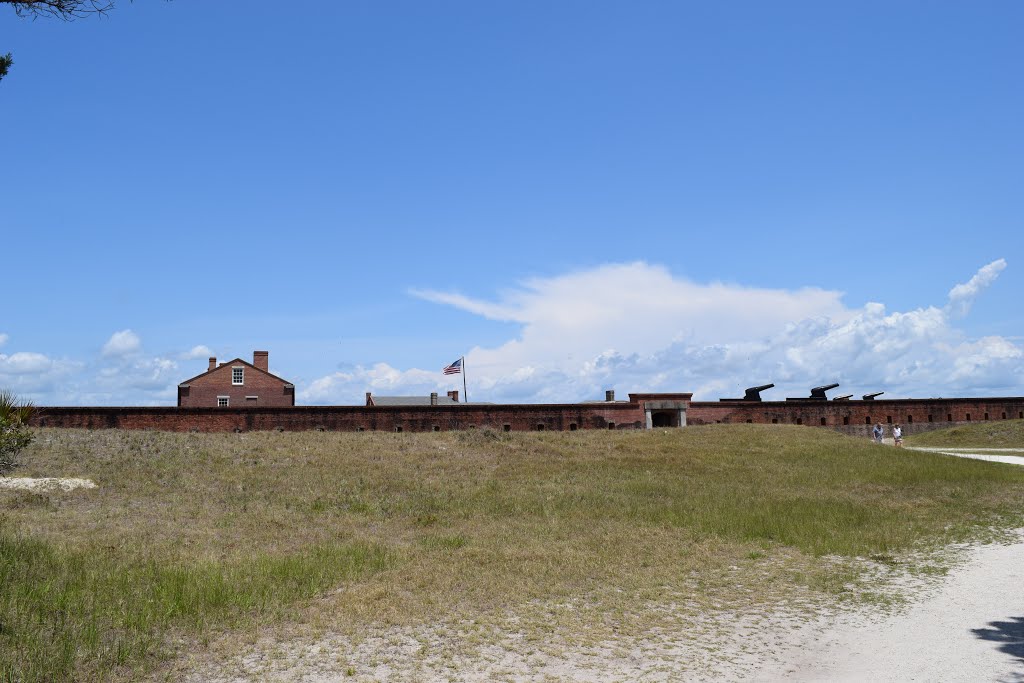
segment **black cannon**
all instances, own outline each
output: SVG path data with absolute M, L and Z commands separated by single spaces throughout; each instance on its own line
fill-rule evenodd
M 884 392 L 877 392 L 869 394 L 862 395 L 862 399 L 866 401 L 870 400 L 874 400 L 877 396 L 884 394 L 886 392 L 882 391 Z
M 833 389 L 840 385 L 837 383 L 812 388 L 810 397 L 806 398 L 787 398 L 786 401 L 823 401 L 827 400 L 826 391 Z
M 832 400 L 835 401 L 842 401 L 849 400 L 853 396 L 851 393 L 850 395 L 846 395 L 834 397 Z
M 758 402 L 762 401 L 760 394 L 760 392 L 771 388 L 775 386 L 774 384 L 770 383 L 768 384 L 747 388 L 745 391 L 745 395 L 742 399 L 724 398 L 720 399 L 720 401 L 751 401 Z

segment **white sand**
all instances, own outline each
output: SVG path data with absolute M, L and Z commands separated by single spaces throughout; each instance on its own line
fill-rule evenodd
M 0 477 L 0 489 L 17 490 L 22 490 L 34 492 L 69 491 L 81 488 L 88 489 L 94 489 L 98 486 L 90 479 L 74 478 L 55 478 L 51 477 L 41 478 L 9 477 Z
M 1024 465 L 1024 449 L 1018 448 L 949 448 L 927 447 L 908 447 L 909 450 L 920 451 L 965 458 L 976 459 L 1009 464 Z
M 764 615 L 718 615 L 699 631 L 661 632 L 644 638 L 602 643 L 586 649 L 559 648 L 555 632 L 545 641 L 527 640 L 512 631 L 469 654 L 457 645 L 465 635 L 441 624 L 425 630 L 393 629 L 370 635 L 357 644 L 337 633 L 282 642 L 265 639 L 232 661 L 193 661 L 176 671 L 179 681 L 302 681 L 308 683 L 343 681 L 517 681 L 613 682 L 624 681 L 877 681 L 1024 682 L 1024 531 L 1012 545 L 971 546 L 960 550 L 966 557 L 945 577 L 932 577 L 916 588 L 916 599 L 892 615 L 826 611 L 814 617 L 800 610 Z
M 847 617 L 820 631 L 806 630 L 781 658 L 762 667 L 752 679 L 760 681 L 1024 681 L 1024 538 L 1012 545 L 987 545 L 969 549 L 969 561 L 950 572 L 937 589 L 898 614 L 885 618 Z

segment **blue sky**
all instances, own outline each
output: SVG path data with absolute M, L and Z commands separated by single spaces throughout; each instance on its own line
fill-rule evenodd
M 775 382 L 767 400 L 838 380 L 843 394 L 886 390 L 886 396 L 1024 395 L 1024 168 L 1024 6 L 1017 2 L 546 3 L 388 2 L 325 3 L 288 12 L 280 3 L 142 2 L 79 21 L 27 20 L 0 6 L 0 53 L 11 51 L 16 63 L 1 84 L 0 248 L 8 294 L 0 308 L 0 383 L 44 405 L 173 405 L 177 383 L 206 369 L 206 357 L 251 359 L 252 349 L 268 349 L 272 371 L 296 383 L 299 403 L 361 403 L 365 390 L 386 396 L 458 387 L 440 368 L 465 354 L 472 401 L 571 401 L 601 397 L 603 390 L 694 391 L 698 400 L 740 395 L 747 385 Z

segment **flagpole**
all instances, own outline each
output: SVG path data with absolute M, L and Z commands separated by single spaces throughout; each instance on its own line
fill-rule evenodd
M 464 382 L 464 402 L 468 403 L 468 391 L 466 383 L 466 366 L 464 356 L 462 358 L 462 371 Z

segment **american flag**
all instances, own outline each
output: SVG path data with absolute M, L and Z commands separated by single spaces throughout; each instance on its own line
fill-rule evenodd
M 442 369 L 445 375 L 458 374 L 462 371 L 462 365 L 463 359 L 461 358 Z

